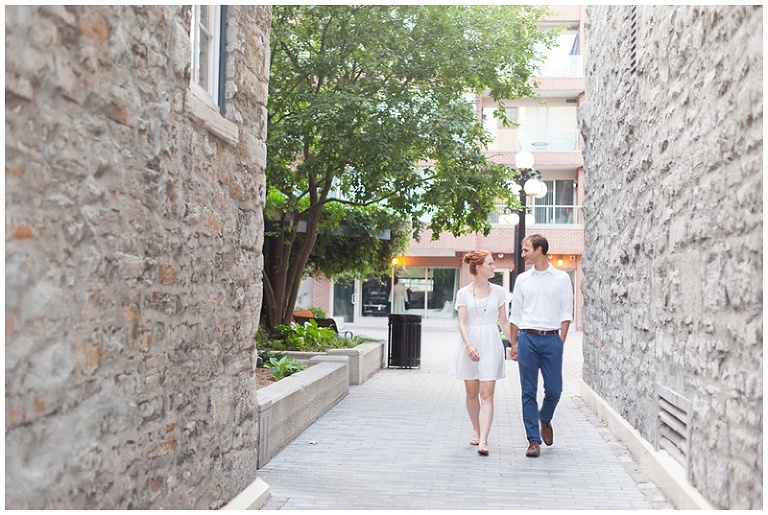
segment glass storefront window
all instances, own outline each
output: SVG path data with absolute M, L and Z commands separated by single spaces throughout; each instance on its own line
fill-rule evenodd
M 362 317 L 380 317 L 387 316 L 390 312 L 389 295 L 391 278 L 387 277 L 381 277 L 379 278 L 371 276 L 362 285 Z
M 454 306 L 455 293 L 458 288 L 459 270 L 454 268 L 408 267 L 397 271 L 398 282 L 405 286 L 408 297 L 405 313 L 419 315 L 426 318 L 446 318 L 451 319 L 456 317 Z M 389 301 L 391 282 L 391 277 L 371 277 L 361 285 L 362 297 L 361 316 L 366 317 L 377 317 L 386 316 L 391 313 L 391 305 Z

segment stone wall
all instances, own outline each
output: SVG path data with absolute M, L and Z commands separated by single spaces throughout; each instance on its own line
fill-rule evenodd
M 46 7 L 6 6 L 5 230 L 6 236 L 5 457 L 6 509 L 208 509 L 221 507 L 256 478 L 258 428 L 253 337 L 258 325 L 261 297 L 265 145 L 270 7 L 229 6 L 226 57 L 226 120 L 213 110 L 206 114 L 189 90 L 191 8 L 175 6 Z
M 584 380 L 651 443 L 656 443 L 659 407 L 657 391 L 665 388 L 690 401 L 689 451 L 682 463 L 691 484 L 717 508 L 762 509 L 763 460 L 763 335 L 762 306 L 763 222 L 762 199 L 763 115 L 762 6 L 589 6 L 587 12 L 587 101 L 579 116 L 585 138 L 586 214 L 584 263 Z

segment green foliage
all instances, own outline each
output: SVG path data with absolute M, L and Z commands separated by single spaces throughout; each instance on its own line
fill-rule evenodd
M 327 318 L 327 313 L 322 307 L 313 305 L 308 308 L 306 308 L 313 312 L 314 316 L 317 318 Z
M 380 340 L 360 335 L 350 335 L 348 336 L 339 336 L 339 344 L 337 348 L 352 348 L 364 343 L 375 342 Z
M 259 349 L 259 355 L 263 360 L 263 367 L 266 367 L 268 362 L 273 358 L 278 360 L 286 356 L 283 352 L 275 351 L 268 349 Z
M 278 325 L 272 333 L 265 327 L 260 327 L 255 339 L 258 351 L 266 363 L 270 357 L 281 357 L 285 355 L 279 351 L 291 351 L 322 352 L 334 348 L 351 348 L 364 343 L 377 341 L 376 339 L 360 335 L 339 335 L 331 329 L 319 327 L 313 319 L 304 324 L 293 323 L 289 325 Z
M 270 347 L 269 342 L 271 338 L 270 336 L 271 332 L 267 327 L 263 326 L 259 326 L 258 330 L 254 337 L 254 344 L 257 350 Z
M 394 215 L 391 210 L 382 205 L 364 206 L 352 206 L 335 203 L 325 206 L 317 239 L 307 262 L 306 269 L 310 275 L 322 274 L 331 279 L 344 278 L 348 279 L 387 274 L 391 256 L 405 252 L 408 246 L 411 235 L 406 221 Z
M 271 371 L 275 380 L 278 381 L 293 374 L 301 371 L 305 369 L 306 365 L 287 356 L 284 356 L 280 358 L 272 357 L 266 362 Z
M 268 111 L 266 236 L 265 241 L 265 323 L 272 327 L 289 320 L 303 273 L 322 273 L 331 278 L 347 278 L 386 273 L 390 256 L 404 251 L 411 236 L 416 238 L 428 227 L 436 239 L 442 233 L 490 232 L 487 216 L 498 202 L 519 205 L 512 191 L 513 171 L 505 165 L 488 163 L 483 153 L 489 138 L 465 93 L 488 94 L 496 100 L 535 97 L 536 44 L 552 45 L 555 33 L 538 28 L 545 8 L 515 5 L 362 5 L 274 5 L 270 44 L 271 56 Z

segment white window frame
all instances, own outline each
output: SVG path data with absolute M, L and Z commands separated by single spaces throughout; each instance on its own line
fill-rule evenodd
M 501 120 L 495 117 L 493 113 L 497 108 L 493 106 L 482 106 L 482 118 L 483 124 L 486 130 L 494 134 L 500 130 L 509 129 L 513 129 L 517 128 L 514 124 L 518 123 L 518 106 L 509 106 L 504 108 L 507 117 L 510 123 L 510 126 L 504 126 Z
M 220 47 L 222 26 L 221 21 L 221 5 L 193 5 L 192 10 L 192 18 L 190 31 L 191 41 L 191 56 L 192 70 L 190 86 L 191 91 L 213 109 L 219 110 L 219 82 L 221 70 L 220 63 Z M 208 40 L 209 46 L 207 58 L 205 63 L 200 62 L 200 52 L 201 44 L 204 39 Z M 201 9 L 208 10 L 209 27 L 201 24 Z M 201 71 L 204 67 L 207 73 L 206 80 L 201 84 Z
M 548 193 L 543 199 L 534 199 L 528 207 L 534 210 L 533 212 L 535 216 L 538 209 L 545 209 L 552 221 L 546 222 L 535 221 L 536 224 L 549 225 L 569 225 L 578 223 L 578 217 L 576 201 L 577 194 L 574 179 L 543 179 L 547 183 Z M 574 183 L 572 204 L 564 203 L 561 198 L 556 198 L 558 189 L 556 184 L 561 182 L 564 183 L 569 182 Z M 559 222 L 557 218 L 558 209 L 567 209 L 572 209 L 572 220 L 564 222 Z M 548 199 L 552 199 L 550 203 L 546 203 Z

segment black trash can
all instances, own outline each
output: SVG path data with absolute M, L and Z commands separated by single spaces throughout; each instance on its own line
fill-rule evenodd
M 420 368 L 421 338 L 421 316 L 417 315 L 389 314 L 388 367 L 413 368 Z

